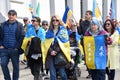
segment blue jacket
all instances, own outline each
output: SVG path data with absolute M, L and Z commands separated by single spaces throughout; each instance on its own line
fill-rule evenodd
M 21 53 L 23 53 L 23 50 L 21 48 L 22 42 L 24 38 L 25 34 L 24 29 L 22 23 L 21 23 L 17 21 L 16 20 L 17 26 L 15 34 L 17 42 L 16 47 L 19 51 Z M 2 46 L 2 42 L 4 37 L 3 33 L 4 35 L 3 28 L 6 23 L 6 21 L 0 24 L 0 46 Z

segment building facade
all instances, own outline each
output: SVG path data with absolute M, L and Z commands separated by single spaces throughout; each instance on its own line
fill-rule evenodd
M 63 15 L 66 7 L 68 5 L 72 11 L 73 13 L 73 15 L 77 22 L 80 18 L 84 18 L 85 11 L 88 10 L 92 10 L 93 0 L 1 0 L 0 3 L 0 22 L 2 22 L 6 20 L 7 18 L 7 12 L 11 9 L 15 9 L 17 11 L 18 15 L 18 21 L 19 19 L 22 23 L 22 18 L 25 17 L 29 17 L 31 19 L 32 17 L 30 16 L 32 16 L 30 8 L 31 6 L 33 14 L 36 15 L 36 11 L 38 3 L 40 4 L 40 17 L 42 20 L 46 20 L 50 21 L 50 17 L 55 14 L 59 15 L 62 18 Z M 105 20 L 107 15 L 109 15 L 110 5 L 111 0 L 96 0 L 97 2 L 97 6 L 98 4 L 102 17 L 103 21 Z M 120 0 L 114 0 L 115 6 L 115 15 L 116 19 L 120 21 L 120 14 L 119 16 L 120 11 L 118 6 L 120 2 Z

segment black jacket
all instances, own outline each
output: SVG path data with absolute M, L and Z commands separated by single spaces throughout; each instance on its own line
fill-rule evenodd
M 28 55 L 29 53 L 30 55 L 35 54 L 40 54 L 38 53 L 42 54 L 41 45 L 40 46 L 41 42 L 40 38 L 36 37 L 33 37 L 31 40 L 29 51 Z
M 90 26 L 90 21 L 84 20 L 86 21 L 83 21 L 81 22 L 79 28 L 78 26 L 78 30 L 77 28 L 79 34 L 84 36 L 84 35 L 86 31 Z

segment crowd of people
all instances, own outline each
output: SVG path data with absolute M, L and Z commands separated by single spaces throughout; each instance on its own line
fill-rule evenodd
M 34 77 L 34 80 L 42 80 L 42 77 L 48 75 L 50 72 L 50 80 L 57 80 L 57 74 L 58 72 L 62 80 L 68 80 L 68 78 L 66 70 L 66 65 L 71 64 L 72 61 L 70 47 L 82 45 L 82 48 L 79 48 L 82 53 L 84 57 L 83 59 L 85 62 L 86 67 L 89 75 L 85 77 L 87 78 L 91 78 L 93 80 L 106 80 L 106 75 L 107 73 L 108 80 L 114 80 L 115 76 L 115 70 L 120 68 L 119 67 L 119 48 L 118 50 L 119 43 L 120 27 L 120 23 L 116 21 L 118 20 L 112 19 L 111 20 L 108 16 L 104 23 L 95 18 L 92 18 L 92 11 L 88 10 L 85 14 L 85 19 L 81 18 L 78 24 L 74 19 L 70 19 L 70 26 L 66 25 L 58 15 L 53 15 L 50 20 L 50 24 L 47 20 L 41 20 L 38 16 L 34 16 L 31 21 L 30 21 L 28 17 L 23 17 L 24 27 L 17 19 L 17 12 L 14 10 L 9 10 L 8 13 L 8 20 L 0 24 L 0 50 L 1 66 L 4 77 L 5 80 L 19 80 L 19 60 L 20 54 L 24 53 L 24 58 L 22 62 L 27 64 L 28 65 L 24 68 L 30 68 L 31 72 L 31 73 Z M 84 37 L 88 37 L 93 36 L 93 37 L 100 36 L 103 35 L 105 40 L 104 41 L 102 46 L 105 45 L 104 50 L 106 58 L 103 60 L 106 64 L 105 68 L 90 68 L 87 64 L 87 59 L 86 55 L 88 54 L 86 50 L 85 44 Z M 12 64 L 13 68 L 13 74 L 11 79 L 10 72 L 8 66 L 9 60 L 11 59 Z M 65 59 L 66 63 L 62 63 L 58 65 L 58 58 L 59 56 L 63 56 L 64 60 Z M 44 69 L 45 66 L 45 71 Z

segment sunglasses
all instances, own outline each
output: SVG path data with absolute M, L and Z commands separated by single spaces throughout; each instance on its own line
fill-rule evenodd
M 53 19 L 52 22 L 56 22 L 54 21 L 59 22 L 59 20 L 55 19 L 57 20 Z
M 112 24 L 108 23 L 104 24 L 107 25 L 108 25 L 108 26 Z
M 48 24 L 42 24 L 44 27 L 45 25 L 48 26 Z
M 39 22 L 36 20 L 31 20 L 31 22 Z
M 27 22 L 29 20 L 24 20 L 22 21 Z

